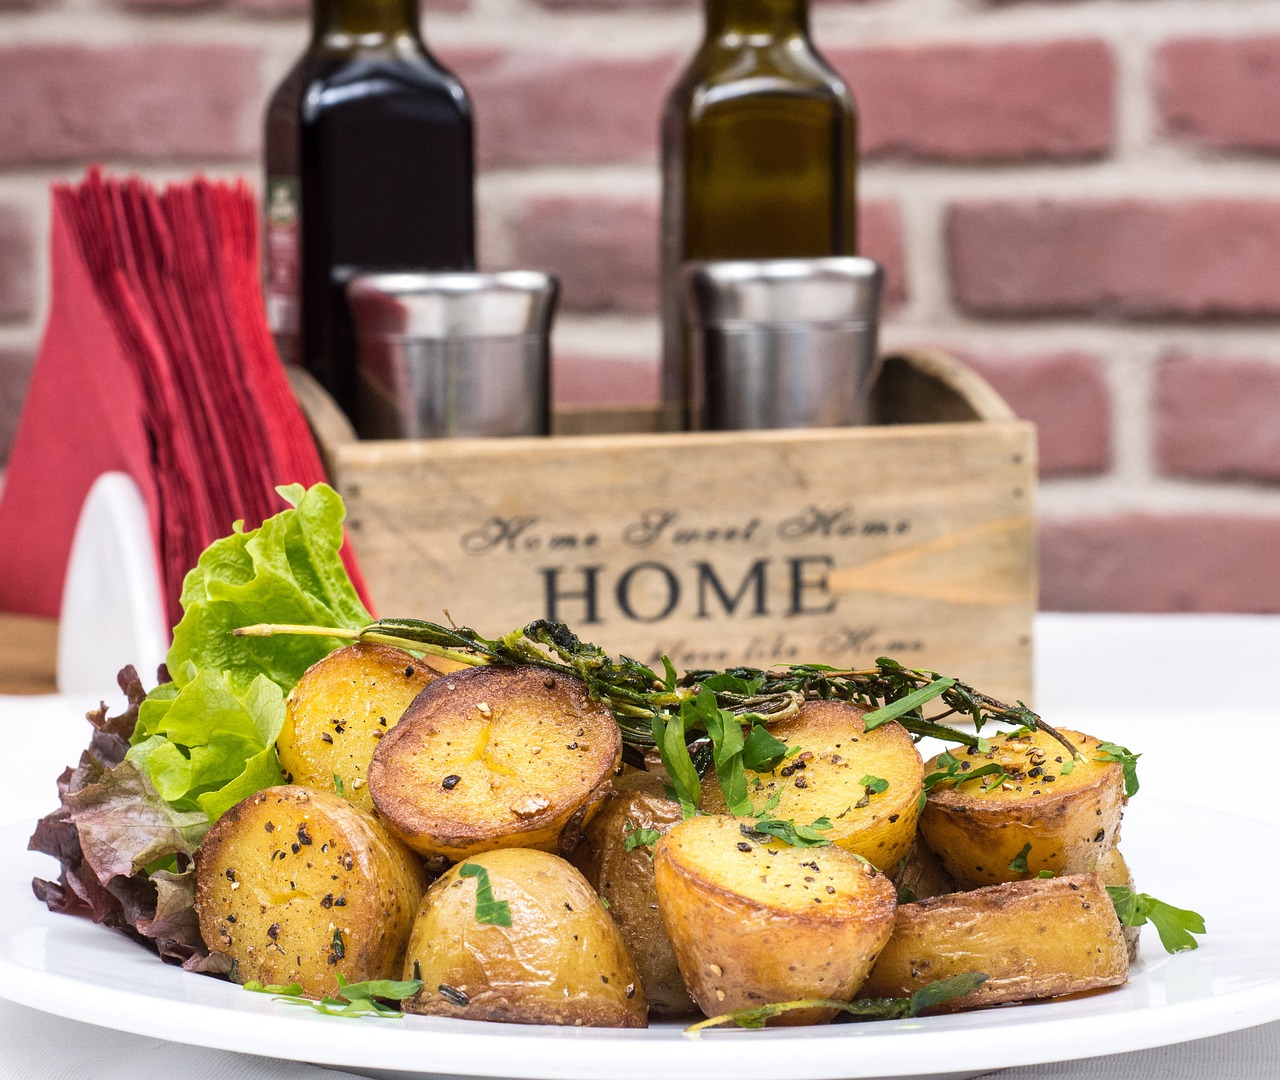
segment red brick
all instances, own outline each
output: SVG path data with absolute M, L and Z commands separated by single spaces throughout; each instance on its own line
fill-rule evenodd
M 119 45 L 107 49 L 74 45 L 34 45 L 0 48 L 0 165 L 73 162 L 111 157 L 150 162 L 250 158 L 258 151 L 262 101 L 259 52 L 256 48 L 225 44 L 164 44 Z
M 1280 481 L 1280 362 L 1171 355 L 1162 358 L 1157 371 L 1155 409 L 1157 458 L 1162 472 L 1192 477 Z
M 684 7 L 694 6 L 699 0 L 535 0 L 540 6 L 553 10 L 589 11 L 594 12 L 605 11 L 609 12 Z
M 965 362 L 992 384 L 1019 417 L 1034 422 L 1038 427 L 1039 469 L 1042 476 L 1094 474 L 1109 470 L 1111 462 L 1111 399 L 1099 358 L 1077 352 L 1063 352 L 1013 358 L 964 355 Z
M 1040 535 L 1041 607 L 1046 610 L 1088 611 L 1280 613 L 1280 519 L 1221 515 L 1187 515 L 1159 516 L 1135 514 L 1111 518 L 1041 522 Z
M 907 273 L 900 208 L 896 202 L 860 200 L 858 209 L 859 253 L 880 262 L 886 272 L 883 306 L 887 311 L 901 306 L 908 297 Z
M 0 463 L 7 462 L 30 378 L 33 358 L 29 352 L 19 350 L 5 349 L 0 351 Z
M 300 17 L 309 13 L 311 5 L 310 0 L 230 0 L 230 5 L 233 9 L 248 14 L 271 18 L 285 18 Z M 473 0 L 420 0 L 420 9 L 429 16 L 434 13 L 460 13 L 470 10 Z M 178 5 L 192 0 L 174 0 Z M 167 0 L 155 0 L 163 4 Z M 150 0 L 139 0 L 144 4 Z M 430 25 L 426 29 L 430 35 Z
M 649 314 L 657 312 L 658 264 L 658 206 L 652 199 L 554 196 L 530 199 L 521 207 L 515 229 L 516 264 L 535 267 L 554 273 L 562 282 L 561 307 L 567 310 L 591 312 L 614 311 Z
M 950 161 L 1011 161 L 1090 158 L 1106 154 L 1114 144 L 1115 72 L 1110 47 L 1097 40 L 1067 41 L 1030 44 L 932 45 L 826 50 L 826 55 L 849 82 L 859 108 L 863 156 Z
M 0 207 L 0 319 L 25 319 L 31 314 L 34 298 L 34 243 L 30 223 L 22 212 L 12 207 Z
M 659 395 L 659 371 L 656 362 L 642 360 L 568 353 L 555 356 L 553 375 L 553 391 L 555 406 L 647 406 L 657 404 Z
M 448 53 L 443 58 L 462 80 L 475 102 L 477 157 L 481 167 L 516 167 L 544 164 L 596 164 L 653 160 L 657 154 L 658 124 L 663 101 L 678 73 L 682 60 L 669 54 L 641 59 L 573 57 L 532 50 L 507 52 L 479 51 Z
M 990 315 L 1086 314 L 1126 317 L 1274 316 L 1280 313 L 1280 201 L 1208 199 L 1191 201 L 991 201 L 959 203 L 949 209 L 947 230 L 952 293 L 957 304 L 969 312 Z
M 1280 35 L 1238 39 L 1194 39 L 1169 42 L 1157 52 L 1157 90 L 1161 122 L 1165 131 L 1211 147 L 1250 150 L 1280 151 Z

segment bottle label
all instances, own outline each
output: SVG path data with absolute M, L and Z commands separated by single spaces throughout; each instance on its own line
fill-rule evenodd
M 299 185 L 296 177 L 269 177 L 267 181 L 266 206 L 266 240 L 265 249 L 266 269 L 264 287 L 267 318 L 283 362 L 300 364 L 299 345 L 300 303 L 300 228 Z

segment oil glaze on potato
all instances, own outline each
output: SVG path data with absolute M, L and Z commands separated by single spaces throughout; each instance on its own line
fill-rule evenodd
M 866 733 L 863 723 L 864 708 L 851 703 L 819 700 L 804 703 L 795 717 L 769 725 L 769 732 L 800 752 L 769 773 L 746 772 L 749 794 L 757 812 L 775 794 L 781 796 L 772 817 L 806 823 L 826 816 L 833 826 L 822 834 L 833 843 L 864 857 L 883 872 L 892 872 L 910 849 L 915 833 L 923 778 L 921 758 L 909 734 L 897 723 L 888 723 Z M 727 813 L 725 800 L 712 770 L 703 781 L 702 807 L 709 813 Z M 872 793 L 862 782 L 867 776 L 889 782 L 884 792 Z
M 435 676 L 434 671 L 405 651 L 378 643 L 357 643 L 333 652 L 307 670 L 287 697 L 285 722 L 276 743 L 283 770 L 293 783 L 321 790 L 337 790 L 340 780 L 342 796 L 369 811 L 373 806 L 367 787 L 367 767 L 379 740 L 394 726 L 407 706 Z
M 993 761 L 1001 765 L 1009 779 L 991 786 L 989 776 L 961 783 L 942 783 L 932 789 L 920 821 L 920 831 L 960 888 L 972 888 L 1030 877 L 1045 869 L 1059 876 L 1094 871 L 1100 855 L 1117 843 L 1125 798 L 1122 766 L 1102 759 L 1097 739 L 1074 732 L 1063 732 L 1085 758 L 1069 767 L 1070 755 L 1060 742 L 1042 732 L 993 736 L 987 755 L 957 747 L 952 755 L 979 767 Z M 925 766 L 926 774 L 938 770 L 936 757 Z
M 680 805 L 667 797 L 662 787 L 667 774 L 657 771 L 625 773 L 617 779 L 602 808 L 585 829 L 583 840 L 573 853 L 572 862 L 604 900 L 639 971 L 653 1017 L 684 1016 L 698 1013 L 681 975 L 659 911 L 651 846 L 635 845 L 628 852 L 626 839 L 638 829 L 664 833 L 683 820 Z
M 574 867 L 557 856 L 531 849 L 513 848 L 482 853 L 453 868 L 433 884 L 422 901 L 405 956 L 403 979 L 421 978 L 424 989 L 403 1003 L 407 1012 L 514 1023 L 622 1027 L 645 1027 L 647 1007 L 643 986 L 618 932 L 596 893 Z M 509 905 L 510 927 L 477 921 L 478 878 L 461 875 L 465 864 L 484 868 L 494 900 Z
M 314 998 L 336 990 L 339 972 L 350 982 L 396 977 L 414 916 L 427 881 L 417 859 L 371 815 L 332 793 L 285 786 L 263 790 L 233 807 L 210 828 L 196 854 L 196 907 L 201 934 L 209 950 L 227 954 L 235 961 L 234 980 L 278 984 L 301 983 L 305 994 Z
M 985 972 L 990 979 L 971 993 L 941 1006 L 944 1011 L 1057 996 L 1124 983 L 1128 974 L 1128 956 L 1122 928 L 1102 881 L 1094 874 L 1045 879 L 1031 879 L 933 898 L 899 907 L 893 933 L 859 995 L 863 997 L 906 997 L 932 981 L 970 972 Z
M 801 848 L 744 834 L 741 820 L 726 816 L 690 818 L 669 831 L 657 844 L 654 863 L 660 910 L 683 977 L 696 1004 L 709 1016 L 763 1004 L 810 998 L 849 1000 L 856 993 L 894 927 L 895 890 L 889 879 L 840 846 Z M 772 1022 L 780 1024 L 820 1023 L 833 1018 L 833 1009 L 806 1009 L 782 1014 Z
M 369 786 L 379 814 L 415 851 L 457 860 L 500 847 L 530 847 L 548 851 L 570 850 L 608 790 L 621 761 L 621 735 L 608 709 L 590 699 L 581 681 L 531 667 L 484 667 L 439 678 L 417 697 L 394 729 L 378 744 L 369 769 Z

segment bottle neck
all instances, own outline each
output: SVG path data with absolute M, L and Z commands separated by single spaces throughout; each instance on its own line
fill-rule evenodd
M 772 37 L 809 36 L 808 0 L 705 0 L 706 32 L 708 39 L 720 38 L 729 35 L 742 35 Z
M 312 28 L 313 40 L 350 45 L 375 45 L 398 38 L 410 37 L 417 40 L 420 34 L 418 0 L 312 0 Z

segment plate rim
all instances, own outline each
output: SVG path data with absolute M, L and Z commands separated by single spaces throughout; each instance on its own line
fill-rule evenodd
M 1264 984 L 1151 1007 L 1161 1024 L 1133 1024 L 1147 1009 L 1119 1009 L 1099 1014 L 1036 1016 L 1058 1005 L 1052 1001 L 909 1021 L 748 1031 L 729 1030 L 684 1037 L 679 1024 L 640 1030 L 553 1028 L 412 1016 L 399 1020 L 342 1021 L 266 1000 L 245 1010 L 247 999 L 233 984 L 209 981 L 225 1001 L 170 1000 L 126 987 L 113 989 L 105 1013 L 96 998 L 99 987 L 69 974 L 25 966 L 0 949 L 0 998 L 79 1022 L 189 1045 L 315 1063 L 349 1069 L 376 1069 L 403 1076 L 521 1077 L 530 1080 L 592 1080 L 599 1075 L 599 1051 L 647 1046 L 640 1068 L 610 1068 L 617 1080 L 662 1075 L 665 1080 L 711 1080 L 718 1075 L 782 1075 L 791 1080 L 830 1080 L 835 1077 L 909 1077 L 1004 1068 L 1143 1050 L 1232 1032 L 1280 1019 L 1280 971 Z M 11 855 L 20 841 L 23 858 L 0 858 L 0 888 L 6 896 L 20 885 L 30 902 L 26 918 L 14 919 L 19 928 L 47 932 L 74 926 L 98 934 L 158 966 L 158 958 L 125 936 L 80 918 L 53 914 L 31 894 L 28 877 L 46 857 L 24 851 L 33 820 L 0 827 L 0 856 Z M 1157 816 L 1162 806 L 1181 813 L 1247 822 L 1253 832 L 1280 834 L 1280 826 L 1270 821 L 1154 799 L 1143 801 L 1143 816 Z M 477 1045 L 496 1038 L 503 1048 L 498 1061 L 475 1053 Z M 1003 1015 L 1024 1018 L 1022 1022 L 981 1024 L 964 1018 Z M 436 1065 L 422 1071 L 424 1036 Z M 829 1055 L 834 1045 L 859 1047 L 859 1054 Z M 1049 1027 L 1060 1049 L 1046 1048 L 1040 1035 Z M 372 1062 L 366 1052 L 370 1043 L 381 1044 L 384 1053 Z M 18 931 L 0 923 L 0 947 Z M 1151 973 L 1180 959 L 1156 957 Z M 902 1059 L 901 1044 L 907 1037 L 917 1052 Z M 235 1019 L 234 1029 L 197 1020 Z M 377 1036 L 352 1038 L 354 1025 Z M 183 979 L 188 973 L 157 966 Z M 1016 1039 L 1001 1037 L 1002 1030 L 1018 1033 Z

